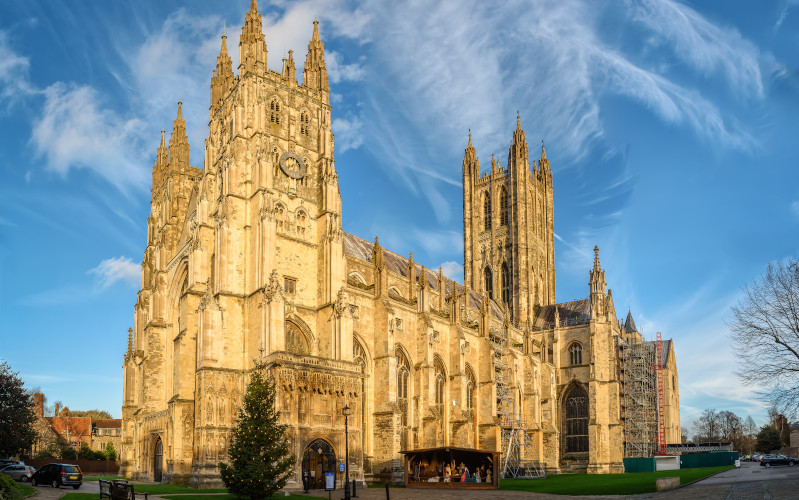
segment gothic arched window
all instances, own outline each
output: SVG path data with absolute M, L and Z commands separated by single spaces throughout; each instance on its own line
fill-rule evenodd
M 286 322 L 286 351 L 295 354 L 309 354 L 309 349 L 308 342 L 305 335 L 297 325 L 292 322 Z
M 366 407 L 366 382 L 367 360 L 366 352 L 357 339 L 353 339 L 353 361 L 360 366 L 361 374 L 360 412 L 360 417 L 362 449 L 364 448 L 365 443 Z
M 467 378 L 466 391 L 466 396 L 465 407 L 470 410 L 474 408 L 475 395 L 476 385 L 475 377 L 473 372 L 467 364 L 466 371 Z
M 483 207 L 484 227 L 485 230 L 491 230 L 491 198 L 490 193 L 486 192 L 484 199 Z
M 509 267 L 507 262 L 504 262 L 502 266 L 501 276 L 502 286 L 502 299 L 503 303 L 507 305 L 509 309 L 512 309 L 512 281 Z
M 503 185 L 500 194 L 500 225 L 504 226 L 508 225 L 509 215 L 509 203 L 507 191 Z
M 270 123 L 280 125 L 280 103 L 277 99 L 273 99 L 270 104 Z
M 310 133 L 310 115 L 306 112 L 302 112 L 300 119 L 300 129 L 301 135 L 306 136 L 304 137 L 309 137 Z
M 409 428 L 408 423 L 408 418 L 409 404 L 408 406 L 409 395 L 408 386 L 409 388 L 410 365 L 407 358 L 401 349 L 397 348 L 396 352 L 397 362 L 397 399 L 401 417 L 401 441 L 400 445 L 402 450 L 408 449 L 408 432 Z
M 569 347 L 570 365 L 582 365 L 582 347 L 580 343 L 575 342 Z
M 580 386 L 575 386 L 569 393 L 566 399 L 565 404 L 564 434 L 565 438 L 565 453 L 576 452 L 586 452 L 589 450 L 588 439 L 588 422 L 589 412 L 588 397 L 586 391 Z
M 443 407 L 445 399 L 445 385 L 446 381 L 444 369 L 440 359 L 436 357 L 435 362 L 435 404 Z
M 490 267 L 486 267 L 484 271 L 484 275 L 485 291 L 486 294 L 489 299 L 493 299 L 493 280 L 492 273 Z

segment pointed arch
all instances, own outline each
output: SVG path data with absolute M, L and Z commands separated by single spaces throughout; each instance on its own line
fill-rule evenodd
M 476 392 L 477 386 L 474 371 L 469 363 L 465 363 L 466 381 L 466 398 L 464 406 L 467 410 L 472 410 L 475 408 L 476 396 Z
M 487 295 L 489 299 L 493 299 L 493 275 L 490 266 L 486 266 L 484 270 L 484 291 L 486 295 Z
M 310 354 L 310 340 L 309 335 L 306 334 L 307 326 L 298 318 L 294 317 L 286 320 L 285 333 L 286 337 L 285 339 L 286 351 L 290 353 L 302 355 Z
M 269 109 L 270 116 L 269 120 L 271 124 L 276 125 L 280 125 L 281 121 L 281 103 L 279 98 L 273 97 L 270 102 Z
M 307 110 L 302 110 L 300 117 L 300 132 L 301 136 L 306 137 L 310 137 L 310 115 Z
M 509 199 L 507 189 L 503 185 L 500 190 L 500 226 L 507 226 L 509 219 Z
M 409 392 L 410 384 L 410 360 L 404 348 L 398 343 L 395 349 L 395 355 L 397 359 L 397 403 L 400 410 L 400 446 L 402 450 L 408 449 L 410 444 L 408 439 L 409 429 L 409 412 L 410 408 L 409 404 L 410 396 Z
M 570 365 L 582 365 L 582 346 L 580 342 L 575 341 L 570 344 L 568 348 Z
M 562 409 L 562 421 L 563 453 L 583 453 L 589 451 L 588 432 L 589 408 L 589 400 L 587 391 L 581 384 L 575 381 L 563 392 Z
M 435 353 L 434 358 L 434 366 L 435 404 L 443 407 L 444 404 L 447 398 L 446 395 L 446 370 L 443 361 L 439 355 Z
M 490 191 L 485 191 L 483 199 L 483 212 L 484 226 L 484 230 L 490 230 L 492 223 L 492 212 Z
M 501 272 L 501 284 L 502 302 L 508 306 L 509 310 L 512 310 L 512 279 L 510 271 L 510 267 L 507 261 L 502 263 Z

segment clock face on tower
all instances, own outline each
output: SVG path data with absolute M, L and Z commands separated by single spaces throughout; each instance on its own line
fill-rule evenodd
M 304 160 L 295 152 L 284 152 L 279 158 L 279 164 L 284 173 L 290 177 L 296 179 L 301 179 L 307 172 L 307 166 Z

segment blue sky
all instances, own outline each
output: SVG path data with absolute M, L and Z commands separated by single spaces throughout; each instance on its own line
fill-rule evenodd
M 600 257 L 621 318 L 629 308 L 649 339 L 659 331 L 676 342 L 684 425 L 709 406 L 765 421 L 765 411 L 736 377 L 725 322 L 742 286 L 761 274 L 768 262 L 799 255 L 799 217 L 799 1 L 718 1 L 684 3 L 664 0 L 604 2 L 573 0 L 488 2 L 260 1 L 271 68 L 279 70 L 283 54 L 293 48 L 298 67 L 303 63 L 315 16 L 319 18 L 329 68 L 345 230 L 369 240 L 377 234 L 385 246 L 462 280 L 461 163 L 469 129 L 484 171 L 492 153 L 504 164 L 518 109 L 532 153 L 544 139 L 554 176 L 557 288 L 559 302 L 586 297 L 594 244 L 600 247 Z M 149 211 L 150 173 L 162 126 L 169 130 L 181 99 L 191 145 L 191 164 L 201 166 L 207 129 L 210 79 L 224 31 L 236 66 L 238 38 L 249 1 L 88 1 L 70 2 L 18 0 L 0 5 L 0 266 L 0 355 L 31 385 L 74 409 L 100 408 L 121 416 L 121 364 L 135 303 Z

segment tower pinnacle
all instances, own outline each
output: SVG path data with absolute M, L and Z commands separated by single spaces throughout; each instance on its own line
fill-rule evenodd
M 178 107 L 177 116 L 173 123 L 173 130 L 169 142 L 169 163 L 171 169 L 180 169 L 189 166 L 189 146 L 186 133 L 185 122 L 182 115 L 182 101 L 178 101 Z
M 257 4 L 256 0 L 251 0 L 250 8 L 245 17 L 245 22 L 243 26 L 239 44 L 239 75 L 243 76 L 250 71 L 254 71 L 260 74 L 266 74 L 267 56 L 267 50 L 264 36 L 262 32 L 262 17 L 257 8 Z
M 304 72 L 303 76 L 304 80 L 303 85 L 315 90 L 329 92 L 328 77 L 324 57 L 324 45 L 321 41 L 318 28 L 319 21 L 314 19 L 314 25 L 312 38 L 308 45 L 308 51 L 304 68 Z
M 226 35 L 223 35 L 220 53 L 217 59 L 217 65 L 214 70 L 211 82 L 211 115 L 213 116 L 214 110 L 229 88 L 233 80 L 234 76 L 232 70 L 232 63 L 227 51 L 226 42 Z

